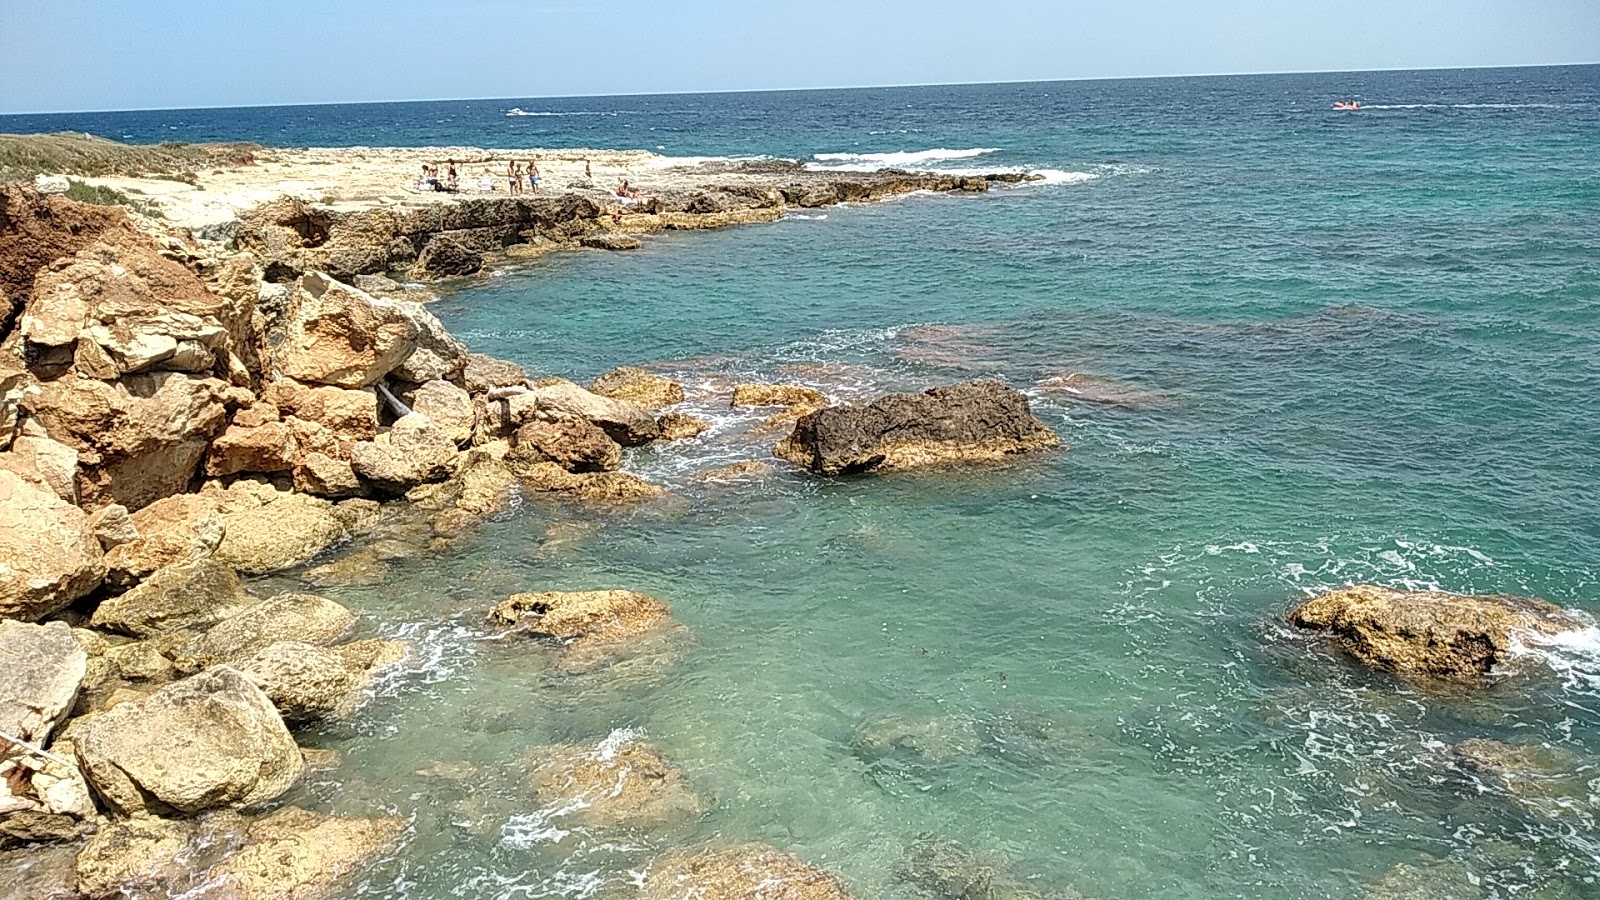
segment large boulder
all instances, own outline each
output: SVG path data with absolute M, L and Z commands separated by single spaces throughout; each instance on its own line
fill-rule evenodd
M 373 388 L 342 388 L 335 385 L 311 385 L 288 379 L 281 379 L 269 384 L 263 391 L 263 397 L 277 407 L 285 415 L 316 424 L 328 430 L 338 441 L 349 443 L 371 439 L 377 435 L 379 427 L 379 400 Z
M 204 470 L 208 476 L 217 477 L 246 473 L 273 473 L 290 471 L 295 467 L 299 444 L 291 427 L 283 422 L 274 421 L 251 427 L 230 424 L 212 441 Z
M 241 851 L 221 864 L 212 873 L 223 894 L 239 900 L 308 900 L 329 896 L 337 882 L 354 871 L 362 862 L 393 847 L 406 827 L 404 818 L 367 819 L 329 816 L 294 807 L 285 807 L 251 824 Z
M 349 500 L 336 504 L 326 499 L 293 492 L 268 489 L 259 491 L 240 490 L 240 482 L 229 490 L 223 510 L 224 537 L 216 552 L 217 558 L 248 574 L 264 574 L 301 565 L 319 553 L 364 527 L 377 507 L 371 500 Z
M 1466 680 L 1481 679 L 1508 659 L 1520 637 L 1538 638 L 1589 627 L 1590 622 L 1541 599 L 1503 595 L 1461 595 L 1438 591 L 1401 591 L 1368 585 L 1359 585 L 1318 595 L 1290 611 L 1287 619 L 1295 626 L 1328 634 L 1338 647 L 1372 668 L 1401 675 Z
M 191 869 L 184 858 L 190 855 L 200 829 L 192 822 L 143 815 L 123 820 L 106 822 L 79 852 L 77 859 L 77 889 L 91 900 L 167 895 L 166 887 Z
M 614 369 L 597 378 L 589 388 L 592 392 L 601 396 L 632 402 L 651 410 L 674 405 L 684 401 L 685 395 L 683 387 L 678 383 L 638 368 L 625 366 Z
M 376 384 L 405 361 L 415 348 L 419 329 L 413 320 L 395 301 L 379 300 L 321 273 L 309 273 L 302 278 L 283 339 L 273 353 L 277 368 L 286 376 L 301 382 L 333 385 L 346 388 L 365 388 Z
M 0 731 L 41 747 L 72 709 L 86 673 L 87 656 L 65 623 L 53 622 L 46 625 L 36 625 L 10 620 L 0 620 Z
M 524 385 L 528 380 L 527 372 L 519 365 L 482 354 L 469 354 L 465 359 L 461 376 L 462 386 L 471 393 L 476 394 L 482 393 L 498 388 Z
M 404 381 L 419 384 L 437 380 L 458 381 L 468 363 L 468 349 L 462 342 L 450 334 L 438 318 L 421 303 L 413 300 L 393 300 L 399 310 L 410 319 L 417 330 L 416 348 L 394 372 L 394 376 Z
M 512 448 L 507 458 L 514 462 L 528 464 L 547 461 L 556 463 L 569 472 L 604 472 L 617 470 L 621 466 L 622 448 L 598 426 L 584 418 L 562 418 L 553 420 L 536 419 L 519 427 L 512 439 Z
M 509 400 L 512 419 L 519 423 L 539 418 L 584 418 L 599 426 L 614 440 L 624 446 L 635 446 L 655 439 L 659 434 L 659 428 L 650 413 L 637 403 L 599 396 L 569 381 L 558 379 L 549 379 L 538 384 L 532 389 Z
M 432 380 L 418 387 L 412 399 L 411 407 L 414 412 L 424 416 L 442 431 L 448 438 L 459 446 L 465 445 L 471 441 L 476 421 L 476 414 L 470 395 L 463 389 L 445 380 Z
M 6 470 L 0 470 L 0 617 L 33 621 L 56 611 L 95 589 L 106 575 L 106 566 L 100 545 L 85 514 L 47 489 Z
M 565 744 L 535 749 L 528 756 L 529 781 L 540 802 L 556 809 L 569 810 L 572 822 L 592 827 L 620 827 L 653 828 L 686 823 L 701 815 L 706 807 L 690 787 L 682 770 L 664 757 L 656 748 L 634 739 L 625 732 L 618 732 L 596 745 Z
M 211 558 L 204 558 L 160 569 L 144 581 L 123 594 L 105 599 L 99 604 L 90 620 L 91 627 L 138 637 L 149 637 L 181 629 L 208 627 L 249 607 L 254 601 L 247 595 L 239 578 L 230 566 Z
M 351 451 L 351 463 L 355 472 L 381 493 L 398 495 L 418 485 L 442 480 L 448 477 L 458 451 L 455 442 L 428 417 L 418 412 L 400 418 L 388 431 L 371 441 L 355 445 Z
M 112 587 L 130 587 L 159 569 L 213 556 L 224 537 L 225 527 L 219 506 L 212 497 L 195 494 L 178 494 L 157 501 L 127 516 L 127 531 L 131 531 L 131 538 L 127 534 L 106 553 L 107 581 Z
M 471 275 L 481 270 L 483 265 L 482 253 L 469 249 L 453 239 L 442 235 L 435 235 L 422 250 L 410 271 L 412 277 L 421 280 L 432 280 Z
M 791 435 L 774 448 L 777 455 L 815 473 L 824 475 L 911 468 L 938 464 L 994 460 L 1009 455 L 1059 446 L 1060 440 L 1056 433 L 1032 415 L 1026 396 L 995 381 L 977 381 L 936 388 L 917 394 L 890 394 L 864 406 L 841 406 L 822 409 L 800 418 Z
M 769 845 L 759 844 L 714 846 L 670 852 L 653 860 L 643 878 L 640 895 L 647 900 L 679 900 L 689 897 L 713 900 L 844 900 L 854 897 L 847 884 L 837 875 Z
M 299 750 L 270 699 L 248 677 L 236 670 L 222 665 L 170 685 L 145 698 L 122 703 L 74 728 L 76 756 L 91 786 L 110 810 L 129 815 L 145 812 L 190 814 L 216 807 L 254 807 L 283 795 L 300 777 L 304 764 Z
M 340 655 L 318 646 L 301 641 L 283 641 L 271 645 L 230 663 L 259 686 L 273 702 L 288 724 L 299 725 L 330 717 L 345 717 L 354 710 L 362 689 L 369 680 L 366 670 L 351 664 Z
M 161 498 L 188 490 L 212 439 L 225 423 L 228 386 L 221 380 L 176 372 L 128 375 L 111 382 L 69 374 L 45 382 L 24 402 L 51 438 L 79 453 L 79 496 L 87 509 L 117 502 L 135 511 Z
M 904 880 L 934 897 L 965 898 L 988 900 L 1082 900 L 1082 894 L 1069 887 L 1052 887 L 1032 881 L 1016 872 L 1005 853 L 975 851 L 950 838 L 924 833 L 910 845 L 902 875 Z
M 357 620 L 357 614 L 335 601 L 315 595 L 291 593 L 272 597 L 214 625 L 190 646 L 183 661 L 184 666 L 192 670 L 243 658 L 276 643 L 287 641 L 296 641 L 318 645 L 330 644 L 349 631 Z
M 659 417 L 657 421 L 661 441 L 673 441 L 693 438 L 711 429 L 711 423 L 703 418 L 680 412 L 669 412 Z
M 13 439 L 9 452 L 0 452 L 0 469 L 9 470 L 36 484 L 46 487 L 66 502 L 76 504 L 78 500 L 77 472 L 78 468 L 78 451 L 40 434 L 27 434 L 30 424 Z

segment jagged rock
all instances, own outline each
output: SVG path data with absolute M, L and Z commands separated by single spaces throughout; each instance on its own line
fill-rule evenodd
M 329 895 L 336 883 L 366 860 L 394 846 L 407 824 L 402 818 L 365 819 L 327 816 L 296 807 L 286 807 L 251 824 L 242 850 L 213 871 L 224 893 L 240 900 L 311 900 Z
M 226 383 L 214 378 L 200 378 L 173 372 L 124 376 L 113 383 L 70 375 L 48 381 L 24 403 L 52 438 L 79 452 L 79 496 L 90 509 L 115 502 L 134 510 L 187 489 L 212 437 L 223 427 Z
M 818 474 L 833 475 L 874 470 L 900 469 L 957 462 L 990 461 L 1009 455 L 1059 446 L 1060 440 L 1054 431 L 1031 415 L 1027 396 L 994 381 L 977 381 L 930 389 L 919 394 L 890 394 L 867 405 L 823 408 L 800 419 L 791 435 L 774 448 L 776 455 Z
M 255 427 L 241 427 L 236 424 L 229 426 L 213 440 L 206 462 L 206 473 L 213 477 L 232 475 L 242 473 L 273 473 L 293 470 L 298 453 L 298 443 L 294 434 L 287 424 L 274 421 Z
M 796 385 L 745 383 L 735 386 L 731 403 L 732 407 L 757 406 L 782 406 L 786 407 L 801 406 L 816 408 L 826 407 L 829 403 L 824 395 L 814 389 Z
M 351 463 L 356 473 L 380 491 L 389 494 L 400 494 L 417 485 L 442 480 L 450 475 L 450 467 L 457 454 L 455 442 L 427 417 L 417 412 L 397 420 L 389 431 L 368 442 L 359 443 L 351 449 Z
M 90 515 L 89 521 L 90 527 L 103 548 L 108 551 L 114 547 L 137 540 L 140 536 L 127 509 L 119 504 L 112 504 L 101 508 Z
M 655 439 L 659 433 L 655 420 L 644 408 L 635 403 L 599 396 L 571 382 L 559 379 L 551 379 L 540 383 L 528 392 L 512 398 L 510 408 L 513 420 L 520 424 L 538 418 L 584 418 L 599 426 L 614 440 L 624 446 L 635 446 Z
M 531 464 L 513 464 L 512 469 L 526 486 L 536 491 L 560 494 L 571 499 L 596 502 L 633 502 L 656 498 L 666 494 L 665 488 L 650 483 L 628 472 L 570 473 L 555 462 L 540 462 Z
M 514 594 L 493 609 L 490 618 L 494 624 L 558 642 L 569 652 L 587 653 L 635 640 L 675 626 L 667 604 L 646 594 L 623 590 L 526 593 Z
M 139 637 L 148 637 L 182 629 L 208 627 L 249 607 L 254 601 L 246 594 L 238 576 L 229 565 L 209 557 L 159 569 L 139 585 L 122 594 L 102 600 L 90 620 L 91 627 Z
M 10 471 L 0 470 L 0 617 L 33 621 L 56 611 L 96 588 L 107 574 L 101 546 L 90 527 L 88 516 L 50 491 L 32 483 Z
M 444 380 L 434 380 L 423 384 L 417 389 L 411 405 L 414 412 L 426 417 L 452 441 L 459 446 L 465 445 L 471 441 L 476 421 L 476 415 L 470 395 L 464 390 Z
M 302 456 L 294 471 L 295 490 L 326 498 L 333 499 L 361 496 L 366 490 L 349 461 L 334 458 L 319 452 L 312 452 Z
M 497 388 L 524 385 L 528 379 L 527 372 L 519 365 L 481 354 L 468 354 L 461 376 L 462 386 L 472 394 L 479 394 Z
M 597 378 L 590 387 L 591 392 L 601 396 L 633 402 L 647 409 L 658 409 L 683 402 L 685 395 L 681 384 L 638 368 L 625 366 L 614 369 Z
M 1548 602 L 1533 598 L 1499 595 L 1468 596 L 1436 591 L 1399 591 L 1368 585 L 1359 585 L 1322 594 L 1293 609 L 1288 616 L 1291 625 L 1329 633 L 1338 647 L 1374 669 L 1402 675 L 1471 680 L 1482 678 L 1507 659 L 1519 635 L 1546 636 L 1587 627 L 1590 623 Z
M 156 682 L 163 683 L 171 680 L 175 671 L 172 661 L 163 654 L 153 641 L 138 641 L 110 647 L 105 654 L 106 658 L 112 665 L 117 676 L 128 682 Z
M 130 587 L 159 569 L 209 557 L 214 554 L 223 539 L 225 528 L 221 514 L 214 500 L 197 494 L 179 494 L 155 502 L 131 514 L 130 522 L 137 537 L 114 547 L 106 552 L 107 583 L 115 587 Z
M 471 275 L 481 270 L 483 265 L 482 254 L 468 249 L 456 241 L 441 235 L 435 235 L 422 250 L 410 271 L 411 277 L 421 280 L 431 280 Z
M 468 361 L 468 349 L 462 342 L 449 333 L 439 319 L 420 302 L 405 300 L 394 300 L 395 305 L 417 326 L 416 348 L 394 371 L 394 376 L 404 381 L 419 384 L 437 380 L 458 381 Z
M 581 246 L 587 248 L 614 251 L 628 251 L 641 249 L 644 243 L 636 237 L 629 235 L 607 232 L 585 236 L 580 241 Z
M 333 385 L 345 388 L 366 388 L 378 382 L 403 363 L 415 348 L 418 335 L 417 325 L 394 301 L 378 300 L 318 272 L 303 276 L 282 342 L 275 349 L 275 364 L 284 375 L 301 382 Z
M 690 787 L 682 770 L 667 760 L 657 749 L 620 732 L 594 745 L 563 744 L 535 749 L 528 756 L 529 781 L 540 802 L 569 812 L 570 821 L 592 827 L 656 828 L 689 822 L 703 813 L 705 806 Z
M 349 631 L 357 620 L 357 614 L 333 600 L 309 594 L 279 594 L 220 622 L 208 630 L 192 646 L 182 663 L 191 670 L 242 658 L 281 641 L 298 641 L 319 645 L 330 644 Z
M 29 434 L 25 432 L 14 437 L 9 452 L 0 452 L 0 467 L 48 489 L 66 502 L 76 504 L 78 500 L 77 476 L 78 452 L 45 436 Z
M 22 402 L 25 390 L 33 381 L 32 376 L 14 353 L 0 351 L 0 450 L 7 449 L 16 436 L 21 423 Z M 9 320 L 10 306 L 5 297 L 4 291 L 0 289 L 0 324 Z
M 553 420 L 533 420 L 521 426 L 515 433 L 508 458 L 515 463 L 555 462 L 568 472 L 600 472 L 617 470 L 621 464 L 622 448 L 598 426 L 584 418 L 564 418 Z
M 299 750 L 270 700 L 243 673 L 222 665 L 170 685 L 141 700 L 124 703 L 93 718 L 74 731 L 75 749 L 88 781 L 107 806 L 125 815 L 172 810 L 187 814 L 214 807 L 252 807 L 284 794 L 299 779 L 304 765 Z
M 700 417 L 678 412 L 670 412 L 658 417 L 657 422 L 661 440 L 666 441 L 682 440 L 695 437 L 710 429 L 711 423 Z
M 95 806 L 88 787 L 77 766 L 61 759 L 44 758 L 28 753 L 0 757 L 0 848 L 8 845 L 71 840 L 79 836 L 95 814 Z
M 641 895 L 648 900 L 682 900 L 685 896 L 710 900 L 849 900 L 854 896 L 845 882 L 837 875 L 769 845 L 759 844 L 740 844 L 670 852 L 655 859 L 643 877 Z
M 263 502 L 238 500 L 223 512 L 225 535 L 216 552 L 216 558 L 247 574 L 264 574 L 304 564 L 318 553 L 351 535 L 361 524 L 345 507 L 317 497 L 285 491 L 271 491 L 260 498 Z M 345 503 L 362 503 L 367 501 L 350 500 Z
M 189 868 L 183 860 L 199 832 L 199 827 L 193 823 L 145 815 L 104 824 L 77 856 L 77 888 L 92 899 L 165 895 L 165 886 Z
M 348 663 L 343 657 L 320 647 L 300 641 L 287 641 L 275 643 L 230 663 L 253 681 L 273 702 L 287 723 L 295 726 L 328 717 L 345 717 L 354 710 L 361 689 L 367 682 L 366 672 Z
M 0 731 L 42 747 L 72 709 L 85 677 L 88 657 L 65 623 L 53 622 L 46 625 L 36 625 L 10 620 L 0 620 Z
M 269 384 L 263 394 L 285 414 L 326 428 L 338 441 L 351 442 L 370 440 L 377 435 L 379 426 L 379 401 L 372 388 L 347 389 L 332 385 L 307 385 L 286 378 Z M 343 459 L 342 454 L 329 454 Z

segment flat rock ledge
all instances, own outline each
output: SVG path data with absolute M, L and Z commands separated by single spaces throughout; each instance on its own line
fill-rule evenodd
M 863 406 L 834 406 L 801 416 L 792 433 L 774 448 L 775 455 L 814 473 L 829 476 L 865 472 L 908 469 L 947 464 L 994 461 L 1011 455 L 1058 447 L 1062 441 L 1054 431 L 1032 415 L 1027 396 L 996 381 L 974 381 L 930 389 L 919 394 L 891 394 Z
M 1290 610 L 1287 620 L 1296 627 L 1327 633 L 1338 648 L 1374 669 L 1408 677 L 1475 682 L 1496 672 L 1513 655 L 1520 637 L 1550 636 L 1593 626 L 1589 621 L 1544 600 L 1508 595 L 1463 595 L 1437 591 L 1401 591 L 1370 585 L 1359 585 L 1322 594 Z

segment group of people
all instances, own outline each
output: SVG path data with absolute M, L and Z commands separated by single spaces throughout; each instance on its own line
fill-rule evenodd
M 538 188 L 540 176 L 536 158 L 528 161 L 525 168 L 518 162 L 514 160 L 507 162 L 507 175 L 509 190 L 512 195 L 520 195 L 524 194 L 523 179 L 525 175 L 530 192 L 536 193 Z
M 419 191 L 456 193 L 460 191 L 460 175 L 456 161 L 449 159 L 442 176 L 437 165 L 422 164 L 422 176 L 413 188 Z M 505 173 L 510 195 L 537 193 L 541 177 L 536 156 L 524 164 L 516 160 L 508 161 Z M 613 192 L 616 197 L 630 204 L 644 199 L 642 194 L 631 186 L 628 180 L 623 179 Z M 496 190 L 492 170 L 486 168 L 478 179 L 477 188 L 480 193 L 490 193 Z M 593 177 L 590 161 L 586 159 L 584 163 L 584 178 L 592 187 Z
M 459 177 L 455 160 L 448 160 L 446 174 L 441 178 L 438 167 L 426 164 L 422 165 L 422 175 L 416 186 L 418 190 L 445 192 L 459 192 Z

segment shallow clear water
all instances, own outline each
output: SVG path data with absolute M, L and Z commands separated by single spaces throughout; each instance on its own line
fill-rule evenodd
M 631 451 L 626 467 L 673 489 L 671 500 L 607 514 L 530 497 L 453 550 L 396 562 L 387 585 L 323 589 L 364 612 L 368 632 L 418 640 L 424 658 L 390 678 L 353 723 L 309 736 L 345 755 L 303 798 L 341 811 L 394 811 L 416 822 L 402 853 L 371 871 L 349 896 L 482 897 L 598 896 L 622 888 L 657 849 L 703 839 L 765 840 L 842 872 L 863 897 L 916 897 L 899 876 L 910 841 L 930 831 L 1011 855 L 1020 873 L 1094 897 L 1358 897 L 1395 865 L 1448 860 L 1431 896 L 1600 897 L 1594 789 L 1554 816 L 1527 810 L 1453 763 L 1447 747 L 1470 736 L 1552 741 L 1578 756 L 1580 781 L 1600 775 L 1600 640 L 1548 652 L 1525 678 L 1468 696 L 1424 692 L 1362 670 L 1280 625 L 1283 605 L 1307 592 L 1353 582 L 1525 593 L 1600 612 L 1600 428 L 1600 69 L 1568 69 L 1190 80 L 717 97 L 547 101 L 546 112 L 582 103 L 617 116 L 504 118 L 509 101 L 395 135 L 317 123 L 301 143 L 629 143 L 627 124 L 673 127 L 667 152 L 740 155 L 1000 148 L 937 166 L 1021 165 L 1086 176 L 968 198 L 921 196 L 722 232 L 653 237 L 638 254 L 564 254 L 464 287 L 435 308 L 476 349 L 579 380 L 620 364 L 645 364 L 682 380 L 717 428 L 697 442 Z M 697 471 L 768 454 L 776 435 L 750 432 L 759 417 L 725 408 L 732 383 L 749 378 L 806 382 L 844 399 L 990 375 L 1032 392 L 1036 413 L 1065 436 L 1068 450 L 984 469 L 821 481 L 785 469 L 726 487 L 695 481 Z M 631 728 L 682 765 L 712 807 L 692 829 L 658 834 L 586 832 L 539 808 L 524 784 L 521 760 L 538 744 L 598 740 Z M 559 676 L 533 646 L 495 641 L 484 610 L 513 590 L 631 587 L 666 599 L 692 640 L 606 675 Z M 1038 387 L 1044 378 L 1073 371 L 1114 379 L 1136 403 L 1094 406 Z M 275 112 L 215 111 L 207 136 L 271 140 Z M 872 739 L 901 728 L 925 749 L 876 755 Z M 1388 108 L 1335 116 L 1327 102 L 1349 94 Z M 397 118 L 396 107 L 370 107 L 345 120 Z

